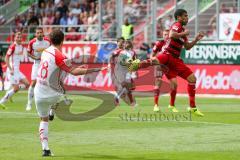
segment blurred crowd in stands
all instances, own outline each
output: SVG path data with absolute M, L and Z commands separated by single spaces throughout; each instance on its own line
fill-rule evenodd
M 72 41 L 76 41 L 81 39 L 90 40 L 95 40 L 97 35 L 93 35 L 98 27 L 84 27 L 84 25 L 94 25 L 98 23 L 98 9 L 97 0 L 72 0 L 68 3 L 63 0 L 39 0 L 37 6 L 33 5 L 31 7 L 26 14 L 20 16 L 18 15 L 15 16 L 15 22 L 16 29 L 22 29 L 26 26 L 47 25 L 62 25 L 71 26 L 64 29 L 68 33 L 66 36 L 66 40 Z M 81 32 L 87 32 L 87 35 L 81 35 Z M 82 27 L 77 27 L 73 25 L 82 25 Z M 48 28 L 51 29 L 53 28 Z
M 71 41 L 85 40 L 87 41 L 91 40 L 94 41 L 98 39 L 99 35 L 99 7 L 98 0 L 38 0 L 38 4 L 36 5 L 33 4 L 28 11 L 20 15 L 16 15 L 14 20 L 15 32 L 20 30 L 27 33 L 28 31 L 27 27 L 31 26 L 40 25 L 65 25 L 64 31 L 66 32 L 66 39 L 64 40 Z M 120 27 L 116 19 L 116 6 L 117 0 L 102 0 L 102 13 L 101 17 L 102 23 L 101 30 L 104 31 L 101 35 L 114 40 L 117 36 L 117 28 Z M 141 22 L 146 23 L 146 18 L 147 12 L 150 8 L 147 6 L 148 0 L 123 0 L 123 18 L 127 17 L 130 24 L 134 25 L 134 28 L 140 26 Z M 163 30 L 168 29 L 175 21 L 173 15 L 169 15 L 165 18 L 159 18 L 157 24 L 157 37 L 161 39 Z M 208 38 L 214 39 L 217 37 L 216 24 L 216 15 L 210 18 L 208 25 L 209 29 L 206 33 Z M 236 12 L 237 8 L 236 6 L 229 7 L 222 3 L 220 7 L 220 13 L 231 13 Z M 46 34 L 51 31 L 52 27 L 45 27 Z M 10 0 L 0 0 L 0 4 L 4 4 Z M 0 16 L 0 25 L 5 22 Z M 170 2 L 165 0 L 161 0 L 161 4 Z M 79 25 L 81 26 L 74 26 Z
M 99 18 L 99 7 L 98 0 L 72 0 L 68 1 L 60 0 L 38 0 L 38 6 L 32 5 L 28 12 L 22 15 L 16 15 L 15 17 L 14 24 L 17 30 L 24 30 L 24 26 L 47 25 L 66 25 L 71 26 L 65 29 L 66 35 L 66 40 L 70 41 L 83 40 L 97 40 L 99 31 L 97 26 Z M 116 21 L 116 0 L 102 0 L 102 30 L 106 30 L 105 35 L 110 38 L 116 38 L 117 34 L 116 32 L 118 25 Z M 146 15 L 146 5 L 147 1 L 137 0 L 124 0 L 124 7 L 123 14 L 124 12 L 124 17 L 128 17 L 128 19 L 131 24 L 135 24 L 139 22 L 139 20 L 143 20 L 142 17 Z M 74 25 L 82 25 L 78 27 L 74 27 Z
M 10 1 L 11 0 L 0 0 L 0 6 L 5 4 L 6 3 Z
M 135 25 L 140 23 L 145 20 L 144 17 L 146 16 L 147 8 L 147 1 L 145 0 L 123 0 L 123 10 L 121 14 L 123 15 L 123 19 L 128 19 L 128 21 L 131 25 Z M 122 27 L 117 24 L 116 17 L 116 0 L 103 0 L 103 7 L 101 8 L 107 8 L 101 11 L 103 11 L 102 16 L 103 29 L 107 30 L 107 37 L 112 38 L 116 38 L 117 31 L 117 27 Z
M 210 26 L 210 28 L 208 32 L 207 33 L 207 37 L 211 39 L 217 39 L 217 33 L 216 20 L 217 14 L 216 14 L 212 16 L 209 21 L 208 26 Z M 218 12 L 223 13 L 237 13 L 237 6 L 232 6 L 234 5 L 228 6 L 227 7 L 225 3 L 222 3 L 220 7 L 220 11 Z
M 6 20 L 3 16 L 3 14 L 2 16 L 0 12 L 0 25 L 4 24 L 6 21 Z M 0 6 L 4 5 L 5 4 L 11 0 L 0 0 Z

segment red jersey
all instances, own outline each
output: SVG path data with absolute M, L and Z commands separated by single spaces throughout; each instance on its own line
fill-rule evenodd
M 156 53 L 161 51 L 163 46 L 165 45 L 165 41 L 163 40 L 159 41 L 156 41 L 153 48 L 153 52 Z
M 163 46 L 167 48 L 164 50 L 166 50 L 172 54 L 173 54 L 179 57 L 181 52 L 182 46 L 183 48 L 184 43 L 188 41 L 187 37 L 182 37 L 177 39 L 171 38 L 170 37 L 167 41 L 165 46 Z M 184 32 L 185 29 L 184 28 L 180 22 L 176 22 L 170 27 L 170 31 L 173 31 L 179 33 Z

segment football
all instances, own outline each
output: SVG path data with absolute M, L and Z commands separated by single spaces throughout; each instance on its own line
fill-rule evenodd
M 120 65 L 125 66 L 127 66 L 127 64 L 130 64 L 133 60 L 131 56 L 127 54 L 121 54 L 120 53 L 119 58 Z

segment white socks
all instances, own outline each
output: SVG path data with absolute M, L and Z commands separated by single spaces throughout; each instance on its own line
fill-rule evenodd
M 34 95 L 34 87 L 30 86 L 28 90 L 28 104 L 31 105 L 32 105 L 32 103 Z
M 49 150 L 48 143 L 48 122 L 42 121 L 40 122 L 39 131 L 40 138 L 42 145 L 42 149 L 45 150 Z
M 125 93 L 127 90 L 125 87 L 123 88 L 118 92 L 117 93 L 115 97 L 118 99 L 120 99 L 120 98 L 124 92 Z
M 3 98 L 1 99 L 0 103 L 5 103 L 8 99 L 14 95 L 14 93 L 15 93 L 13 88 L 9 90 L 8 90 Z

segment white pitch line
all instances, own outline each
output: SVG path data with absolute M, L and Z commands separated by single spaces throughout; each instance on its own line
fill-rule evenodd
M 192 123 L 205 124 L 209 124 L 222 125 L 240 125 L 240 124 L 232 124 L 224 123 L 216 122 L 212 122 L 198 121 L 177 121 L 179 122 Z
M 4 112 L 0 112 L 0 114 L 6 114 L 4 113 L 9 114 L 13 114 L 26 115 L 37 115 L 37 113 L 32 113 L 18 112 L 6 112 L 2 111 Z

